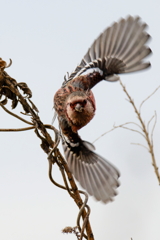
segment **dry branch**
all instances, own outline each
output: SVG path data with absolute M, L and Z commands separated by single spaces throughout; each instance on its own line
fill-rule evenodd
M 133 107 L 135 112 L 142 127 L 142 130 L 148 145 L 148 150 L 151 155 L 152 160 L 152 164 L 154 168 L 155 173 L 159 183 L 160 185 L 160 176 L 154 153 L 153 138 L 153 132 L 155 127 L 156 121 L 156 120 L 151 132 L 151 138 L 149 135 L 149 131 L 148 133 L 147 128 L 141 116 L 141 110 L 142 104 L 152 96 L 159 88 L 159 87 L 148 97 L 141 103 L 139 110 L 137 108 L 135 104 L 133 99 L 131 97 L 126 89 L 126 88 L 123 84 L 121 80 L 120 79 L 120 83 L 123 89 L 123 90 L 127 96 L 129 101 Z
M 133 100 L 121 80 L 119 80 L 121 87 L 122 85 L 123 90 L 127 96 L 127 99 L 125 100 L 129 101 L 134 109 L 135 112 L 140 123 L 141 124 L 138 124 L 134 122 L 127 122 L 118 126 L 114 125 L 112 129 L 104 133 L 95 140 L 94 142 L 98 140 L 106 134 L 118 128 L 121 128 L 136 132 L 140 134 L 140 135 L 144 137 L 147 143 L 148 147 L 145 146 L 139 143 L 131 143 L 133 144 L 141 146 L 147 149 L 151 155 L 152 160 L 152 164 L 159 184 L 160 186 L 160 175 L 156 161 L 154 152 L 153 137 L 153 133 L 156 125 L 157 119 L 156 111 L 155 113 L 148 122 L 147 126 L 142 118 L 141 113 L 142 106 L 150 97 L 154 95 L 156 91 L 160 88 L 160 86 L 155 89 L 152 94 L 150 94 L 145 100 L 144 99 L 140 105 L 139 110 L 137 108 Z M 131 123 L 141 129 L 139 130 L 134 129 L 127 127 L 126 126 L 126 125 L 130 125 Z M 155 119 L 151 132 L 150 134 L 149 132 L 149 126 L 151 122 L 154 118 Z
M 65 160 L 57 147 L 59 143 L 60 137 L 58 130 L 52 126 L 47 124 L 43 124 L 38 114 L 38 109 L 32 101 L 31 102 L 32 93 L 26 83 L 17 83 L 17 81 L 8 75 L 4 70 L 5 68 L 10 66 L 12 62 L 7 66 L 6 62 L 0 59 L 0 98 L 1 99 L 0 105 L 7 113 L 20 120 L 32 126 L 24 128 L 14 129 L 0 129 L 0 131 L 25 131 L 29 130 L 34 129 L 36 135 L 41 141 L 41 147 L 48 156 L 49 168 L 49 177 L 52 183 L 61 188 L 67 190 L 69 194 L 74 200 L 80 210 L 79 211 L 77 219 L 77 226 L 73 228 L 77 238 L 81 240 L 84 237 L 89 240 L 94 240 L 94 238 L 90 224 L 89 219 L 90 209 L 87 204 L 88 196 L 85 192 L 78 190 L 72 175 Z M 30 116 L 31 122 L 26 120 L 23 118 L 8 110 L 4 105 L 6 105 L 9 98 L 12 102 L 12 109 L 16 108 L 16 107 L 19 102 L 22 106 L 25 115 Z M 54 164 L 58 165 L 64 181 L 65 187 L 55 182 L 52 175 L 52 168 Z M 47 131 L 47 129 L 53 130 L 55 134 L 55 141 L 53 141 L 50 135 Z M 85 199 L 83 202 L 80 194 L 85 195 Z M 83 220 L 82 226 L 80 226 L 80 220 L 81 216 Z M 20 91 L 24 91 L 22 95 Z M 83 234 L 85 230 L 86 234 Z

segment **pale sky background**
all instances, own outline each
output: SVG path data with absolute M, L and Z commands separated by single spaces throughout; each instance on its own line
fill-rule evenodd
M 104 0 L 74 0 L 57 1 L 41 0 L 13 0 L 1 1 L 0 26 L 0 57 L 7 61 L 11 58 L 14 64 L 6 71 L 19 82 L 26 82 L 33 92 L 33 101 L 39 109 L 42 121 L 47 124 L 51 124 L 53 113 L 53 95 L 62 84 L 64 75 L 67 71 L 71 72 L 81 60 L 95 38 L 107 27 L 117 20 L 130 14 L 134 16 L 139 15 L 149 26 L 148 32 L 153 37 L 149 44 L 154 54 L 149 59 L 152 65 L 150 69 L 145 71 L 126 75 L 121 75 L 121 79 L 125 84 L 129 92 L 136 102 L 137 106 L 160 85 L 159 71 L 160 39 L 159 27 L 160 23 L 160 0 L 126 0 L 114 0 L 110 1 Z M 76 239 L 75 235 L 65 235 L 60 232 L 66 226 L 75 226 L 78 209 L 74 202 L 66 192 L 54 186 L 48 178 L 48 166 L 47 157 L 40 147 L 40 141 L 32 131 L 16 133 L 0 133 L 0 240 L 59 240 Z M 160 240 L 160 188 L 152 167 L 150 155 L 144 148 L 129 144 L 132 142 L 146 144 L 143 138 L 136 133 L 121 129 L 119 129 L 106 135 L 95 143 L 96 151 L 117 166 L 121 173 L 119 193 L 114 202 L 105 205 L 89 197 L 89 204 L 91 208 L 90 220 L 95 239 L 108 240 L 134 240 Z M 121 124 L 130 121 L 138 121 L 130 103 L 125 100 L 125 96 L 119 83 L 112 83 L 104 82 L 97 85 L 94 89 L 97 105 L 97 114 L 90 124 L 79 132 L 83 139 L 93 142 L 100 134 L 111 129 L 114 123 Z M 160 136 L 160 112 L 159 108 L 160 94 L 160 89 L 152 98 L 145 103 L 142 112 L 146 123 L 157 110 L 158 119 L 154 135 L 155 154 L 158 166 L 160 166 L 160 150 L 159 146 Z M 1 119 L 0 128 L 13 128 L 26 127 L 26 125 L 0 109 Z M 56 181 L 62 182 L 59 170 L 55 165 L 53 174 Z M 22 109 L 18 107 L 14 112 L 19 113 Z M 11 102 L 6 106 L 10 109 Z

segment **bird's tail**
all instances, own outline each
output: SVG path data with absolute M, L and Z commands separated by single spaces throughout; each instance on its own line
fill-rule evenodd
M 117 195 L 116 189 L 119 185 L 118 179 L 120 175 L 117 169 L 110 163 L 100 156 L 94 152 L 94 147 L 90 142 L 80 141 L 76 146 L 72 146 L 67 142 L 63 140 L 63 147 L 66 159 L 68 163 L 70 171 L 71 171 L 76 179 L 85 190 L 92 196 L 94 196 L 96 200 L 106 203 L 113 200 L 114 196 Z

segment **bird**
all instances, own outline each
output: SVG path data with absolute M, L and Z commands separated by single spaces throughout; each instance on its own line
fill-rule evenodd
M 96 153 L 94 145 L 92 143 L 82 140 L 78 133 L 78 131 L 89 123 L 93 118 L 95 114 L 96 108 L 95 98 L 91 89 L 97 84 L 103 80 L 110 82 L 115 82 L 120 79 L 119 74 L 129 73 L 139 71 L 150 67 L 150 62 L 145 62 L 144 58 L 151 54 L 151 49 L 146 44 L 150 38 L 150 36 L 146 31 L 147 24 L 142 22 L 141 18 L 129 16 L 125 18 L 121 18 L 118 22 L 115 22 L 109 27 L 101 33 L 99 37 L 95 40 L 79 64 L 72 73 L 64 77 L 64 81 L 60 89 L 54 94 L 54 106 L 56 115 L 57 115 L 65 158 L 68 164 L 69 169 L 81 186 L 87 191 L 89 195 L 93 196 L 95 200 L 105 203 L 112 202 L 117 194 L 117 189 L 120 184 L 119 180 L 120 174 L 119 170 L 111 163 L 103 157 Z

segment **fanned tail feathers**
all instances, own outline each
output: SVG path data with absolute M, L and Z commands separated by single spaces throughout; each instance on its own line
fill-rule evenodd
M 106 203 L 110 201 L 113 201 L 114 196 L 117 195 L 116 189 L 119 185 L 118 179 L 120 175 L 117 169 L 111 164 L 102 157 L 97 154 L 92 150 L 94 150 L 94 146 L 88 142 L 82 141 L 78 144 L 80 145 L 76 147 L 71 147 L 70 144 L 65 141 L 63 141 L 63 145 L 65 156 L 67 160 L 70 169 L 77 181 L 79 181 L 80 185 L 92 196 L 94 196 L 96 200 Z

